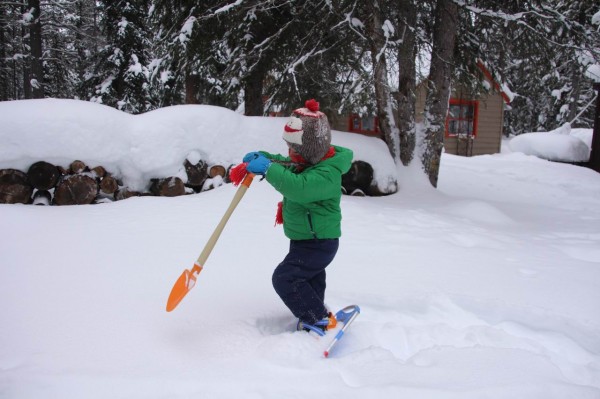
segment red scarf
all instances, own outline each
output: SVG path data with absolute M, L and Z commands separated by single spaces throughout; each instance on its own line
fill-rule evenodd
M 302 171 L 305 167 L 309 166 L 309 164 L 301 155 L 296 152 L 292 153 L 291 149 L 289 154 L 290 158 L 293 163 L 297 164 L 296 168 L 298 172 Z M 334 147 L 330 146 L 328 151 L 320 161 L 333 157 L 335 155 L 335 151 Z

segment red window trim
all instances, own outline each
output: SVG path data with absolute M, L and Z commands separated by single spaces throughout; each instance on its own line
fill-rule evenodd
M 378 117 L 374 116 L 374 130 L 364 129 L 362 127 L 362 118 L 357 114 L 350 114 L 348 117 L 348 131 L 351 132 L 359 133 L 367 135 L 379 135 L 379 130 Z M 355 119 L 359 119 L 359 124 L 360 128 L 355 130 L 353 120 Z
M 473 131 L 472 136 L 477 138 L 478 128 L 478 121 L 479 105 L 479 101 L 475 100 L 467 100 L 462 99 L 450 98 L 449 105 L 473 105 Z M 445 137 L 457 137 L 457 134 L 450 134 L 448 129 L 449 125 L 450 118 L 449 111 L 446 118 L 445 131 Z M 455 119 L 461 119 L 459 118 L 452 118 Z

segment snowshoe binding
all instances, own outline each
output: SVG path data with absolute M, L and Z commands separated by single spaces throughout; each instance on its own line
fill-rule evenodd
M 297 331 L 302 331 L 313 332 L 320 336 L 324 336 L 327 330 L 332 329 L 336 327 L 337 323 L 336 317 L 330 312 L 327 316 L 313 324 L 309 324 L 299 320 L 297 326 Z

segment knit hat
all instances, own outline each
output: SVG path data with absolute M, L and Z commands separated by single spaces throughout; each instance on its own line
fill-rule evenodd
M 310 164 L 316 164 L 326 155 L 329 150 L 331 142 L 331 131 L 326 114 L 319 111 L 319 103 L 313 99 L 305 102 L 305 107 L 294 110 L 292 115 L 284 127 L 283 139 L 287 142 L 288 146 L 298 153 Z

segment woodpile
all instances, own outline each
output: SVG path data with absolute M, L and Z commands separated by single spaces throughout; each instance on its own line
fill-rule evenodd
M 136 192 L 125 186 L 103 166 L 90 167 L 80 160 L 75 160 L 69 166 L 55 165 L 45 161 L 34 162 L 26 172 L 15 169 L 0 169 L 0 204 L 66 205 L 76 205 L 106 203 L 138 196 L 164 196 L 169 197 L 204 191 L 221 185 L 227 177 L 228 169 L 220 165 L 209 165 L 201 160 L 195 165 L 186 160 L 184 165 L 186 171 L 187 179 L 186 183 L 179 177 L 150 179 L 148 192 Z
M 378 188 L 377 184 L 374 178 L 374 169 L 368 162 L 357 160 L 359 161 L 354 161 L 349 171 L 342 176 L 342 193 L 354 196 L 384 196 L 390 194 L 390 192 L 384 192 Z
M 355 161 L 348 172 L 342 176 L 342 182 L 343 192 L 349 195 L 358 196 L 365 196 L 370 192 L 373 181 L 374 172 L 372 167 L 369 163 L 362 161 Z
M 187 177 L 186 183 L 179 177 L 158 178 L 150 180 L 148 192 L 136 192 L 125 186 L 103 166 L 90 167 L 80 160 L 76 160 L 66 167 L 43 161 L 33 163 L 26 172 L 14 169 L 0 169 L 0 203 L 9 204 L 60 205 L 73 205 L 94 204 L 117 201 L 137 196 L 160 196 L 171 197 L 209 190 L 229 182 L 229 172 L 233 166 L 211 165 L 201 160 L 194 164 L 186 160 L 184 164 Z M 369 163 L 362 161 L 354 161 L 349 172 L 342 177 L 342 191 L 346 194 L 357 196 L 371 196 L 386 195 L 379 191 L 373 179 L 374 171 Z

